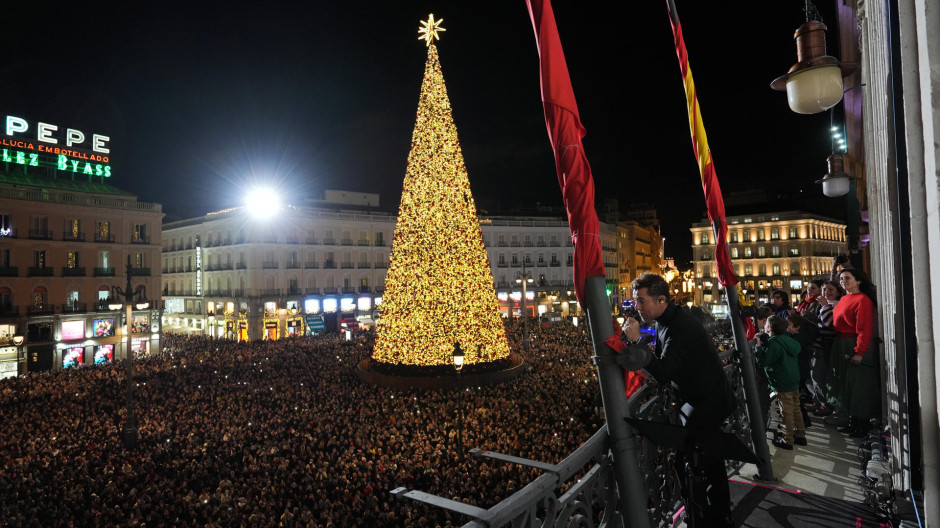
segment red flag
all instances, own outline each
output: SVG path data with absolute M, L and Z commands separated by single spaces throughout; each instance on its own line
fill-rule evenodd
M 725 287 L 734 285 L 738 283 L 731 264 L 727 243 L 727 228 L 723 200 L 706 136 L 681 27 L 677 14 L 671 0 L 667 0 L 667 5 L 673 30 L 676 49 L 685 88 L 693 147 L 699 166 L 709 219 L 715 231 L 716 243 L 715 255 L 718 281 Z
M 594 206 L 595 193 L 591 170 L 583 149 L 581 139 L 586 133 L 581 123 L 552 9 L 548 0 L 527 0 L 529 11 L 533 24 L 540 57 L 541 87 L 546 124 L 556 161 L 556 169 L 568 216 L 569 226 L 574 244 L 574 285 L 579 302 L 584 303 L 583 289 L 586 277 L 605 276 L 605 270 L 603 265 L 598 220 Z

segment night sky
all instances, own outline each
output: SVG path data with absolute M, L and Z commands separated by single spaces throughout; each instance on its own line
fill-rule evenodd
M 433 12 L 447 30 L 437 44 L 474 195 L 481 210 L 492 213 L 536 204 L 560 206 L 561 198 L 540 102 L 538 58 L 532 27 L 524 1 L 407 1 L 379 2 L 241 2 L 180 4 L 147 2 L 101 9 L 87 3 L 21 2 L 4 7 L 4 26 L 0 34 L 0 112 L 110 137 L 114 185 L 138 195 L 142 201 L 162 203 L 168 219 L 198 215 L 239 204 L 246 189 L 256 183 L 272 183 L 295 203 L 331 188 L 380 193 L 383 207 L 397 212 L 426 56 L 424 42 L 417 40 L 419 23 Z M 667 241 L 667 256 L 689 259 L 690 224 L 703 218 L 705 207 L 689 135 L 684 95 L 664 1 L 620 2 L 555 1 L 554 8 L 584 126 L 585 149 L 595 177 L 598 198 L 618 198 L 624 211 L 633 201 L 656 204 Z M 703 115 L 723 194 L 754 188 L 818 197 L 830 147 L 829 115 L 801 116 L 788 110 L 785 94 L 768 87 L 796 61 L 793 32 L 804 21 L 803 2 L 745 3 L 687 2 L 677 0 Z M 833 7 L 819 3 L 829 29 L 830 54 L 837 55 Z

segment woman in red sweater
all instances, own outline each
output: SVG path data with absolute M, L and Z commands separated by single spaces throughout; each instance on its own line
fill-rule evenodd
M 878 348 L 874 340 L 875 288 L 867 276 L 861 269 L 845 269 L 840 274 L 840 283 L 847 293 L 833 309 L 833 326 L 836 332 L 836 338 L 833 344 L 834 350 L 840 350 L 848 359 L 842 391 L 842 399 L 846 406 L 850 419 L 849 425 L 840 430 L 855 438 L 862 438 L 869 429 L 869 422 L 872 418 L 881 419 L 881 391 L 879 385 L 879 374 Z

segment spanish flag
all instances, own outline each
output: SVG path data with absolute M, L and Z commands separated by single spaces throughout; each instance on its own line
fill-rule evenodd
M 736 285 L 738 281 L 732 269 L 727 243 L 727 226 L 722 195 L 716 174 L 714 164 L 708 144 L 686 48 L 680 23 L 673 0 L 667 0 L 667 6 L 673 31 L 675 45 L 685 89 L 693 148 L 698 163 L 709 217 L 715 232 L 716 244 L 715 256 L 717 267 L 717 278 L 724 287 Z

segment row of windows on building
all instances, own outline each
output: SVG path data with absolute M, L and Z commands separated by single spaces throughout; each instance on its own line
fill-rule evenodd
M 496 247 L 561 247 L 559 235 L 555 234 L 548 235 L 546 240 L 546 235 L 532 235 L 526 234 L 521 237 L 516 234 L 509 235 L 505 234 L 496 234 Z M 488 234 L 484 234 L 484 242 L 485 246 L 492 246 L 491 241 L 492 235 Z
M 29 220 L 29 229 L 25 238 L 43 240 L 53 240 L 55 236 L 49 225 L 49 216 L 31 216 Z M 61 240 L 66 241 L 86 241 L 86 235 L 84 231 L 84 220 L 76 218 L 67 218 L 64 222 Z M 95 221 L 94 226 L 94 242 L 114 242 L 113 225 L 111 221 Z M 0 214 L 0 237 L 18 238 L 23 234 L 18 231 L 12 214 Z M 148 224 L 134 224 L 129 239 L 129 243 L 149 243 Z
M 831 263 L 823 259 L 814 259 L 807 263 L 807 268 L 801 268 L 800 262 L 796 260 L 785 262 L 774 262 L 769 265 L 765 264 L 760 264 L 756 266 L 752 264 L 736 265 L 736 272 L 743 276 L 753 276 L 758 277 L 770 275 L 774 276 L 803 275 L 825 275 L 829 273 L 827 266 Z M 715 277 L 713 273 L 715 269 L 714 265 L 706 263 L 699 266 L 701 277 Z
M 368 252 L 359 252 L 358 261 L 354 261 L 352 252 L 344 252 L 342 260 L 337 260 L 335 251 L 324 252 L 322 261 L 317 258 L 317 252 L 313 251 L 306 252 L 306 259 L 301 261 L 298 251 L 288 251 L 281 260 L 277 251 L 265 251 L 263 255 L 262 267 L 266 269 L 298 269 L 302 267 L 306 269 L 333 269 L 376 268 L 381 269 L 387 267 L 387 257 L 384 253 L 376 254 L 373 259 Z M 205 260 L 202 264 L 202 271 L 216 271 L 236 269 L 247 269 L 248 265 L 247 254 L 239 251 L 236 262 L 232 253 L 211 253 L 206 255 Z M 196 259 L 191 254 L 184 257 L 164 257 L 163 273 L 195 272 L 194 263 Z
M 54 265 L 50 260 L 53 252 L 45 249 L 32 250 L 31 268 L 35 270 L 52 270 Z M 64 258 L 64 270 L 76 270 L 83 269 L 81 256 L 84 252 L 69 250 L 61 253 Z M 16 249 L 0 249 L 0 268 L 10 269 L 14 267 Z M 102 269 L 113 270 L 113 262 L 110 251 L 98 251 L 96 267 Z M 147 268 L 148 257 L 146 252 L 137 252 L 132 255 L 132 266 L 136 268 Z
M 507 255 L 500 252 L 497 256 L 497 267 L 519 267 L 523 265 L 528 266 L 544 267 L 548 266 L 553 267 L 560 267 L 562 262 L 557 253 L 550 254 L 547 261 L 544 253 L 537 253 L 537 259 L 533 260 L 531 253 L 524 253 L 521 261 L 519 253 L 513 253 L 509 255 L 509 261 L 506 260 Z M 572 266 L 572 255 L 567 253 L 565 261 L 567 266 Z
M 322 238 L 318 238 L 316 229 L 309 229 L 303 239 L 298 236 L 296 230 L 279 226 L 261 234 L 260 238 L 250 239 L 245 229 L 240 230 L 234 240 L 230 232 L 210 233 L 206 235 L 204 244 L 199 235 L 192 235 L 185 237 L 172 237 L 163 241 L 163 252 L 191 249 L 198 247 L 213 247 L 244 243 L 248 241 L 270 243 L 304 244 L 315 245 L 371 246 L 386 247 L 386 236 L 384 232 L 376 231 L 370 236 L 370 231 L 358 231 L 358 238 L 353 238 L 352 231 L 341 231 L 341 238 L 337 239 L 333 230 L 324 230 Z
M 84 312 L 88 309 L 102 311 L 107 309 L 107 304 L 111 294 L 111 288 L 106 285 L 99 285 L 97 297 L 91 307 L 85 305 L 86 301 L 82 300 L 78 290 L 66 291 L 65 302 L 59 311 L 63 313 Z M 55 312 L 55 307 L 49 302 L 49 290 L 44 286 L 34 286 L 29 298 L 29 304 L 26 308 L 26 314 L 33 315 L 51 314 Z M 0 285 L 0 314 L 8 314 L 18 310 L 11 289 Z
M 740 243 L 766 241 L 769 232 L 769 240 L 775 240 L 804 238 L 838 241 L 845 241 L 844 229 L 831 227 L 810 225 L 801 229 L 797 227 L 782 228 L 774 227 L 767 229 L 762 228 L 747 230 L 729 229 L 728 239 L 730 243 Z M 706 231 L 701 233 L 700 245 L 708 245 L 712 239 L 711 234 Z M 783 232 L 789 236 L 782 237 Z

